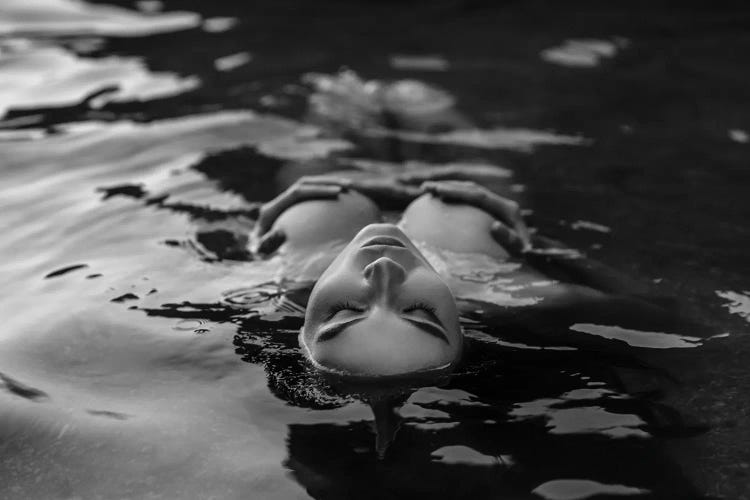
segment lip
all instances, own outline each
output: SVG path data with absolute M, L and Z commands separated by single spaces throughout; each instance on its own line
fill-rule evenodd
M 380 246 L 385 246 L 398 247 L 405 248 L 405 244 L 398 239 L 390 236 L 377 236 L 366 241 L 361 247 Z

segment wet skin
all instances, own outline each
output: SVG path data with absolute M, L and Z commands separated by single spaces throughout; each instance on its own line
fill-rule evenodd
M 455 296 L 489 303 L 501 308 L 534 306 L 561 307 L 576 301 L 599 300 L 598 292 L 587 287 L 560 282 L 521 263 L 511 263 L 502 280 L 493 284 L 482 279 L 462 279 L 460 264 L 443 258 L 452 254 L 465 254 L 479 265 L 506 260 L 510 252 L 496 240 L 495 225 L 500 224 L 495 195 L 474 184 L 441 184 L 440 189 L 454 190 L 467 200 L 445 202 L 432 192 L 425 193 L 410 202 L 397 226 L 372 222 L 380 218 L 379 209 L 369 198 L 351 190 L 336 193 L 332 187 L 303 182 L 281 195 L 266 213 L 289 204 L 270 227 L 270 234 L 281 232 L 284 242 L 280 250 L 290 265 L 286 273 L 290 277 L 316 280 L 308 305 L 300 342 L 308 358 L 321 370 L 358 377 L 382 378 L 437 371 L 449 371 L 459 360 L 462 339 Z M 409 238 L 425 245 L 441 271 L 434 269 Z M 302 196 L 319 196 L 326 198 L 294 202 Z M 447 251 L 446 256 L 433 253 Z
M 456 302 L 448 286 L 400 229 L 390 224 L 370 224 L 360 231 L 334 260 L 317 282 L 308 304 L 300 342 L 310 360 L 319 368 L 329 371 L 365 377 L 399 376 L 434 370 L 438 371 L 450 369 L 460 357 L 462 341 Z
M 391 224 L 362 224 L 361 209 L 367 208 L 367 218 L 375 218 L 371 200 L 358 194 L 343 193 L 337 199 L 308 201 L 291 206 L 274 225 L 289 233 L 287 244 L 280 250 L 294 260 L 315 260 L 315 265 L 304 267 L 318 278 L 308 303 L 300 343 L 308 359 L 321 370 L 358 377 L 389 377 L 449 371 L 460 359 L 462 339 L 455 293 L 470 293 L 477 287 L 482 295 L 486 285 L 482 283 L 466 283 L 444 272 L 442 276 L 432 267 L 410 239 L 460 253 L 467 252 L 487 255 L 495 259 L 504 259 L 509 254 L 489 235 L 489 228 L 494 218 L 480 209 L 464 204 L 446 204 L 427 194 L 419 197 L 410 204 L 399 224 L 406 232 Z M 559 296 L 568 297 L 569 287 L 554 283 L 543 291 L 538 287 L 526 287 L 514 292 L 523 302 L 523 294 L 540 295 L 555 302 Z M 514 282 L 524 283 L 546 278 L 539 273 L 527 269 L 513 273 Z M 343 243 L 349 242 L 337 256 L 330 245 L 318 251 L 320 234 Z M 365 227 L 352 237 L 358 223 Z

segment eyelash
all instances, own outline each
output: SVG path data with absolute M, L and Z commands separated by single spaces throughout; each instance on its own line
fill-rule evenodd
M 329 319 L 333 318 L 337 313 L 343 310 L 352 310 L 358 312 L 363 312 L 365 309 L 358 306 L 347 301 L 348 302 L 341 302 L 336 304 L 332 306 L 329 313 L 328 318 Z
M 423 310 L 428 312 L 432 314 L 436 314 L 436 308 L 430 305 L 423 302 L 417 302 L 404 309 L 404 312 L 411 312 L 417 310 Z
M 328 318 L 329 319 L 333 318 L 338 312 L 345 310 L 351 310 L 357 312 L 364 312 L 365 309 L 347 301 L 338 303 L 332 306 L 329 313 Z M 403 310 L 403 312 L 407 313 L 419 310 L 423 310 L 436 315 L 436 308 L 424 302 L 416 302 Z

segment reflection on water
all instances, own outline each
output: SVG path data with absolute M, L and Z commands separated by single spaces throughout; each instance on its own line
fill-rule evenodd
M 585 480 L 567 479 L 569 480 L 556 480 L 545 483 L 534 489 L 532 492 L 547 500 L 576 500 L 605 495 L 616 497 L 621 496 L 640 496 L 651 493 L 650 490 L 615 484 L 604 484 L 589 480 Z
M 244 65 L 249 63 L 252 59 L 252 55 L 246 52 L 241 52 L 221 57 L 215 60 L 214 63 L 215 68 L 220 71 L 230 71 Z
M 394 69 L 424 71 L 445 71 L 449 69 L 450 63 L 445 59 L 438 55 L 423 55 L 425 56 L 398 54 L 390 56 L 390 64 Z
M 194 89 L 200 84 L 195 76 L 179 77 L 168 73 L 150 73 L 138 59 L 113 57 L 97 58 L 82 58 L 60 47 L 42 44 L 26 39 L 6 39 L 0 46 L 0 79 L 4 82 L 0 92 L 0 119 L 11 109 L 72 106 L 87 101 L 92 108 L 100 108 L 109 102 L 142 101 L 167 97 Z
M 746 143 L 750 141 L 750 137 L 746 131 L 738 129 L 732 129 L 728 132 L 730 139 L 736 142 L 741 143 Z
M 26 33 L 58 36 L 71 35 L 75 36 L 90 35 L 125 36 L 139 36 L 185 29 L 197 26 L 201 19 L 198 14 L 189 12 L 174 12 L 154 14 L 144 14 L 117 6 L 92 4 L 87 2 L 72 0 L 4 0 L 2 8 L 2 16 L 0 20 L 0 34 L 5 35 L 26 34 Z
M 602 59 L 608 59 L 614 57 L 620 48 L 628 47 L 628 40 L 617 36 L 614 41 L 590 39 L 576 39 L 566 40 L 562 45 L 544 50 L 541 54 L 541 58 L 545 61 L 564 66 L 575 67 L 593 67 L 599 65 Z
M 672 348 L 690 348 L 699 346 L 702 342 L 701 338 L 651 331 L 642 331 L 606 325 L 586 324 L 575 324 L 569 327 L 571 330 L 599 336 L 603 338 L 622 341 L 633 347 L 641 347 L 665 349 Z
M 740 293 L 729 291 L 716 291 L 716 295 L 724 299 L 728 302 L 725 306 L 729 311 L 730 313 L 738 315 L 750 321 L 750 295 L 748 292 Z
M 287 8 L 283 5 L 140 1 L 15 0 L 0 2 L 0 269 L 5 285 L 0 301 L 0 498 L 535 498 L 562 499 L 637 496 L 695 498 L 706 492 L 734 498 L 746 488 L 746 423 L 740 417 L 747 409 L 738 387 L 746 378 L 748 295 L 741 270 L 746 240 L 744 115 L 732 111 L 746 96 L 725 49 L 693 39 L 673 51 L 655 33 L 685 19 L 653 11 L 646 30 L 591 7 L 596 34 L 574 25 L 566 9 L 545 21 L 515 5 L 485 6 L 472 2 L 426 9 L 417 30 L 399 4 Z M 296 342 L 311 283 L 297 280 L 299 265 L 279 258 L 258 261 L 246 248 L 260 206 L 300 176 L 334 171 L 376 176 L 407 172 L 416 183 L 425 173 L 457 170 L 474 172 L 483 183 L 522 201 L 541 232 L 571 245 L 561 255 L 577 262 L 585 253 L 618 269 L 641 287 L 604 303 L 582 293 L 580 302 L 541 308 L 563 282 L 613 281 L 598 268 L 561 271 L 542 258 L 548 278 L 521 278 L 529 265 L 426 249 L 429 259 L 464 287 L 460 299 L 467 342 L 465 359 L 451 379 L 401 388 L 353 389 L 320 377 L 306 363 Z M 590 69 L 563 72 L 547 62 Z M 731 43 L 750 44 L 740 32 Z
M 647 423 L 636 415 L 610 412 L 603 408 L 586 403 L 585 407 L 569 406 L 591 401 L 623 398 L 610 390 L 595 389 L 576 389 L 553 399 L 542 399 L 529 402 L 520 403 L 510 412 L 511 416 L 518 419 L 531 418 L 543 418 L 547 420 L 546 426 L 551 434 L 581 434 L 590 433 L 599 434 L 613 438 L 638 437 L 646 437 L 650 435 L 641 429 Z
M 476 129 L 455 131 L 436 134 L 427 134 L 415 132 L 408 132 L 377 130 L 367 131 L 371 135 L 381 137 L 394 137 L 406 141 L 447 145 L 454 145 L 481 148 L 495 148 L 515 150 L 523 152 L 530 152 L 538 145 L 584 145 L 591 142 L 584 137 L 557 134 L 552 132 L 521 129 L 496 128 L 483 130 Z

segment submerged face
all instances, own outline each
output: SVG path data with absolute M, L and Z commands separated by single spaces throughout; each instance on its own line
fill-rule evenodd
M 460 356 L 462 339 L 456 303 L 451 291 L 402 231 L 390 224 L 372 224 L 361 230 L 331 264 L 315 285 L 309 301 L 300 341 L 308 356 L 318 368 L 354 376 L 393 376 L 448 369 L 453 366 Z

